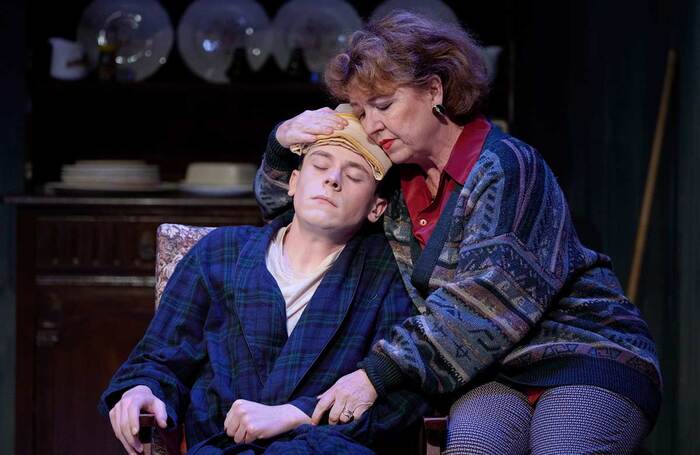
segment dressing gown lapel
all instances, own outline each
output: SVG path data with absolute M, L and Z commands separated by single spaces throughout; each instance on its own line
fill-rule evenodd
M 283 217 L 276 219 L 265 228 L 262 235 L 246 243 L 240 251 L 233 276 L 234 284 L 234 302 L 230 303 L 239 320 L 244 340 L 251 354 L 261 385 L 265 383 L 276 359 L 287 341 L 285 303 L 279 287 L 267 269 L 265 262 L 267 249 L 272 238 L 279 228 L 287 224 L 292 217 Z
M 365 254 L 364 248 L 360 248 L 361 242 L 359 237 L 355 237 L 347 245 L 335 263 L 327 272 L 280 353 L 261 393 L 263 402 L 280 404 L 288 402 L 299 385 L 321 355 L 331 343 L 351 307 L 362 272 Z

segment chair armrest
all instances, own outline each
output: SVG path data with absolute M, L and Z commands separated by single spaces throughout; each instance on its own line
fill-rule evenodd
M 447 416 L 442 416 L 438 417 L 424 417 L 424 428 L 428 431 L 446 431 L 447 428 L 448 418 Z
M 153 434 L 153 429 L 157 427 L 157 423 L 154 414 L 139 414 L 139 433 L 138 437 L 141 442 L 147 444 L 152 442 Z
M 448 423 L 448 416 L 442 416 L 440 417 L 424 417 L 423 424 L 423 433 L 425 440 L 425 445 L 423 453 L 427 455 L 439 455 L 444 450 L 446 441 L 446 435 Z
M 171 431 L 165 431 L 159 427 L 154 414 L 148 413 L 141 413 L 139 416 L 139 440 L 145 445 L 149 444 L 153 445 L 149 449 L 153 455 L 178 455 L 186 453 L 187 449 L 186 442 L 184 436 L 184 428 L 181 426 Z

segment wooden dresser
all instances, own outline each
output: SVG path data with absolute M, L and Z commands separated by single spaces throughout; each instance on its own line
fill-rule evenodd
M 98 399 L 113 374 L 145 331 L 154 311 L 154 268 L 156 227 L 163 222 L 206 226 L 261 224 L 260 212 L 253 198 L 98 197 L 14 196 L 5 198 L 5 202 L 17 206 L 17 275 L 16 446 L 18 454 L 69 454 L 98 453 L 103 455 L 124 453 L 120 443 L 114 438 L 108 421 L 97 412 Z

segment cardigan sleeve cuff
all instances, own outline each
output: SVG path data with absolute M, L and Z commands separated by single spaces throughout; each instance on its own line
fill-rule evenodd
M 265 156 L 265 161 L 268 166 L 276 170 L 287 172 L 297 168 L 299 161 L 299 157 L 283 146 L 276 140 L 276 132 L 280 124 L 279 124 L 274 127 L 269 136 Z
M 381 397 L 401 385 L 404 379 L 401 371 L 397 364 L 391 359 L 384 355 L 373 352 L 357 365 L 361 368 L 364 369 L 370 381 L 375 388 L 377 395 Z

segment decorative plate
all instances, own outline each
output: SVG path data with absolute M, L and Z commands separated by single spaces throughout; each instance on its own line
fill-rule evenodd
M 451 8 L 443 2 L 439 0 L 386 0 L 378 6 L 371 14 L 370 19 L 375 20 L 383 17 L 395 10 L 404 10 L 424 15 L 429 18 L 443 22 L 454 23 L 459 23 L 457 16 Z
M 342 0 L 325 0 L 321 2 L 314 0 L 291 0 L 283 5 L 278 12 L 274 20 L 275 38 L 273 54 L 280 68 L 287 69 L 292 52 L 296 49 L 302 49 L 305 64 L 311 72 L 322 73 L 328 61 L 335 55 L 343 50 L 351 34 L 362 26 L 362 21 L 354 8 L 348 3 Z
M 261 68 L 270 53 L 271 43 L 269 19 L 264 9 L 255 0 L 197 0 L 188 7 L 179 23 L 177 31 L 178 49 L 188 67 L 200 77 L 210 82 L 219 83 L 229 83 L 227 72 L 234 60 L 234 56 L 244 54 L 248 65 L 255 71 Z M 243 51 L 237 54 L 237 50 Z
M 77 34 L 78 41 L 83 45 L 92 68 L 97 67 L 100 59 L 100 49 L 108 48 L 113 55 L 116 71 L 116 77 L 121 80 L 137 81 L 147 78 L 155 72 L 166 62 L 173 43 L 173 30 L 168 14 L 156 0 L 95 0 L 84 10 Z

